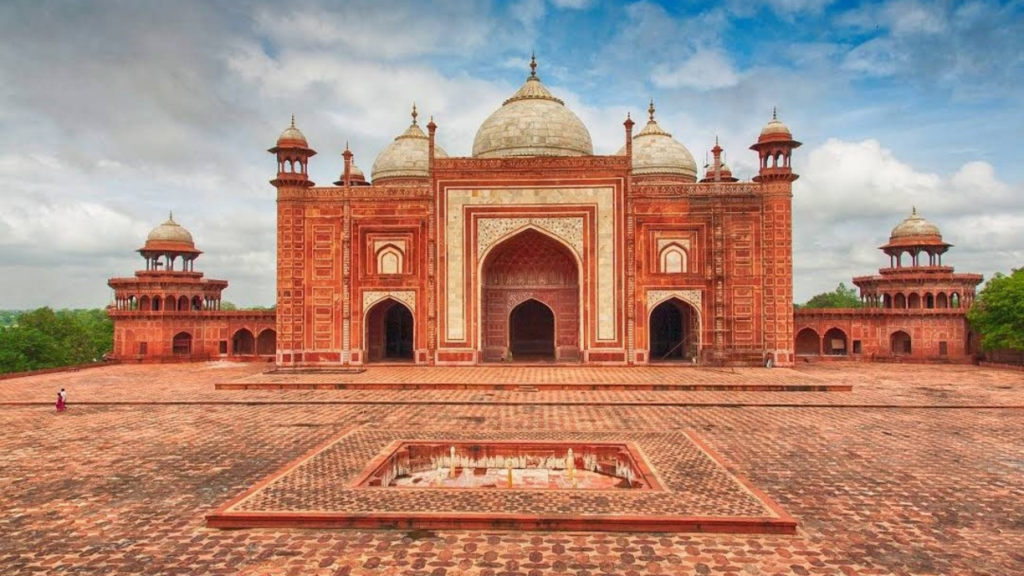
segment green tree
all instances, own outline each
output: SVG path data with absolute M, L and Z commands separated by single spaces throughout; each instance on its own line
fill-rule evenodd
M 104 310 L 65 310 L 55 311 L 47 307 L 21 313 L 16 320 L 16 325 L 0 328 L 0 372 L 11 372 L 42 369 L 100 361 L 104 354 L 112 350 L 113 338 L 113 325 Z
M 862 308 L 862 303 L 855 288 L 848 288 L 841 281 L 835 291 L 823 293 L 814 296 L 798 308 Z
M 979 293 L 974 304 L 967 315 L 972 327 L 982 334 L 982 346 L 989 350 L 1003 349 L 1024 350 L 1024 268 L 1019 268 L 1012 271 L 1009 276 L 999 273 L 994 274 Z

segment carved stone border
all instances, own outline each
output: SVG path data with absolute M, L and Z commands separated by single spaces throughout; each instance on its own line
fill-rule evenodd
M 684 290 L 648 290 L 646 294 L 646 301 L 648 313 L 652 310 L 655 305 L 662 301 L 674 296 L 692 305 L 700 316 L 702 309 L 702 291 L 694 289 Z
M 394 291 L 367 291 L 363 292 L 363 310 L 365 314 L 373 305 L 382 300 L 389 297 L 401 302 L 409 307 L 411 312 L 415 313 L 416 293 L 411 290 L 398 290 Z
M 583 256 L 583 236 L 584 222 L 582 217 L 567 216 L 565 217 L 535 218 L 526 218 L 488 217 L 479 219 L 477 233 L 477 256 L 480 260 L 488 248 L 500 240 L 521 229 L 532 226 L 563 240 L 570 245 L 582 262 Z

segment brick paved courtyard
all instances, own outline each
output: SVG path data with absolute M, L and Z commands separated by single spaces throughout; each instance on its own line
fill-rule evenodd
M 392 390 L 216 391 L 213 384 L 263 372 L 267 365 L 198 364 L 158 366 L 122 366 L 0 381 L 0 574 L 425 574 L 880 574 L 1020 574 L 1024 556 L 1024 373 L 961 366 L 815 365 L 783 372 L 753 370 L 718 374 L 690 369 L 678 378 L 792 378 L 854 385 L 851 392 Z M 275 470 L 352 427 L 387 439 L 410 429 L 429 436 L 456 430 L 467 436 L 528 434 L 548 438 L 560 433 L 634 441 L 656 434 L 697 433 L 728 463 L 798 521 L 797 535 L 642 533 L 252 529 L 232 531 L 207 528 L 204 517 Z M 61 385 L 69 390 L 71 410 L 55 415 L 49 402 Z M 583 368 L 578 379 L 592 378 Z

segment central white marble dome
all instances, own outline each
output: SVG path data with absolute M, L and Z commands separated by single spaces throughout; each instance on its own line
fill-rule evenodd
M 534 59 L 530 64 L 533 70 L 524 85 L 482 124 L 475 137 L 472 156 L 482 158 L 529 156 L 580 156 L 593 154 L 593 147 L 589 131 L 577 116 L 565 107 L 563 101 L 553 96 L 535 74 L 536 63 Z

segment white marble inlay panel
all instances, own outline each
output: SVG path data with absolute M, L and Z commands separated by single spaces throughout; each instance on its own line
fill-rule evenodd
M 525 227 L 532 226 L 545 231 L 563 240 L 573 248 L 582 262 L 583 256 L 583 227 L 584 223 L 582 217 L 554 217 L 552 218 L 482 218 L 478 221 L 477 240 L 477 254 L 478 260 L 482 258 L 487 249 L 496 242 Z
M 407 305 L 411 312 L 415 313 L 415 304 L 416 296 L 415 291 L 407 290 L 399 291 L 367 291 L 363 292 L 363 310 L 365 314 L 374 304 L 386 298 L 390 297 Z
M 690 304 L 695 308 L 699 315 L 702 309 L 702 292 L 698 290 L 689 289 L 691 290 L 648 290 L 646 296 L 647 310 L 649 311 L 659 303 L 673 296 Z
M 465 206 L 544 206 L 573 205 L 595 206 L 597 210 L 597 237 L 596 242 L 597 264 L 596 292 L 597 306 L 597 340 L 614 341 L 616 332 L 615 289 L 615 192 L 613 186 L 587 188 L 518 188 L 496 189 L 448 189 L 446 199 L 447 220 L 445 230 L 447 264 L 446 269 L 446 295 L 440 301 L 446 307 L 447 339 L 454 341 L 466 341 L 466 300 L 465 287 L 467 271 L 466 267 L 471 255 L 463 253 L 467 222 L 463 214 Z

